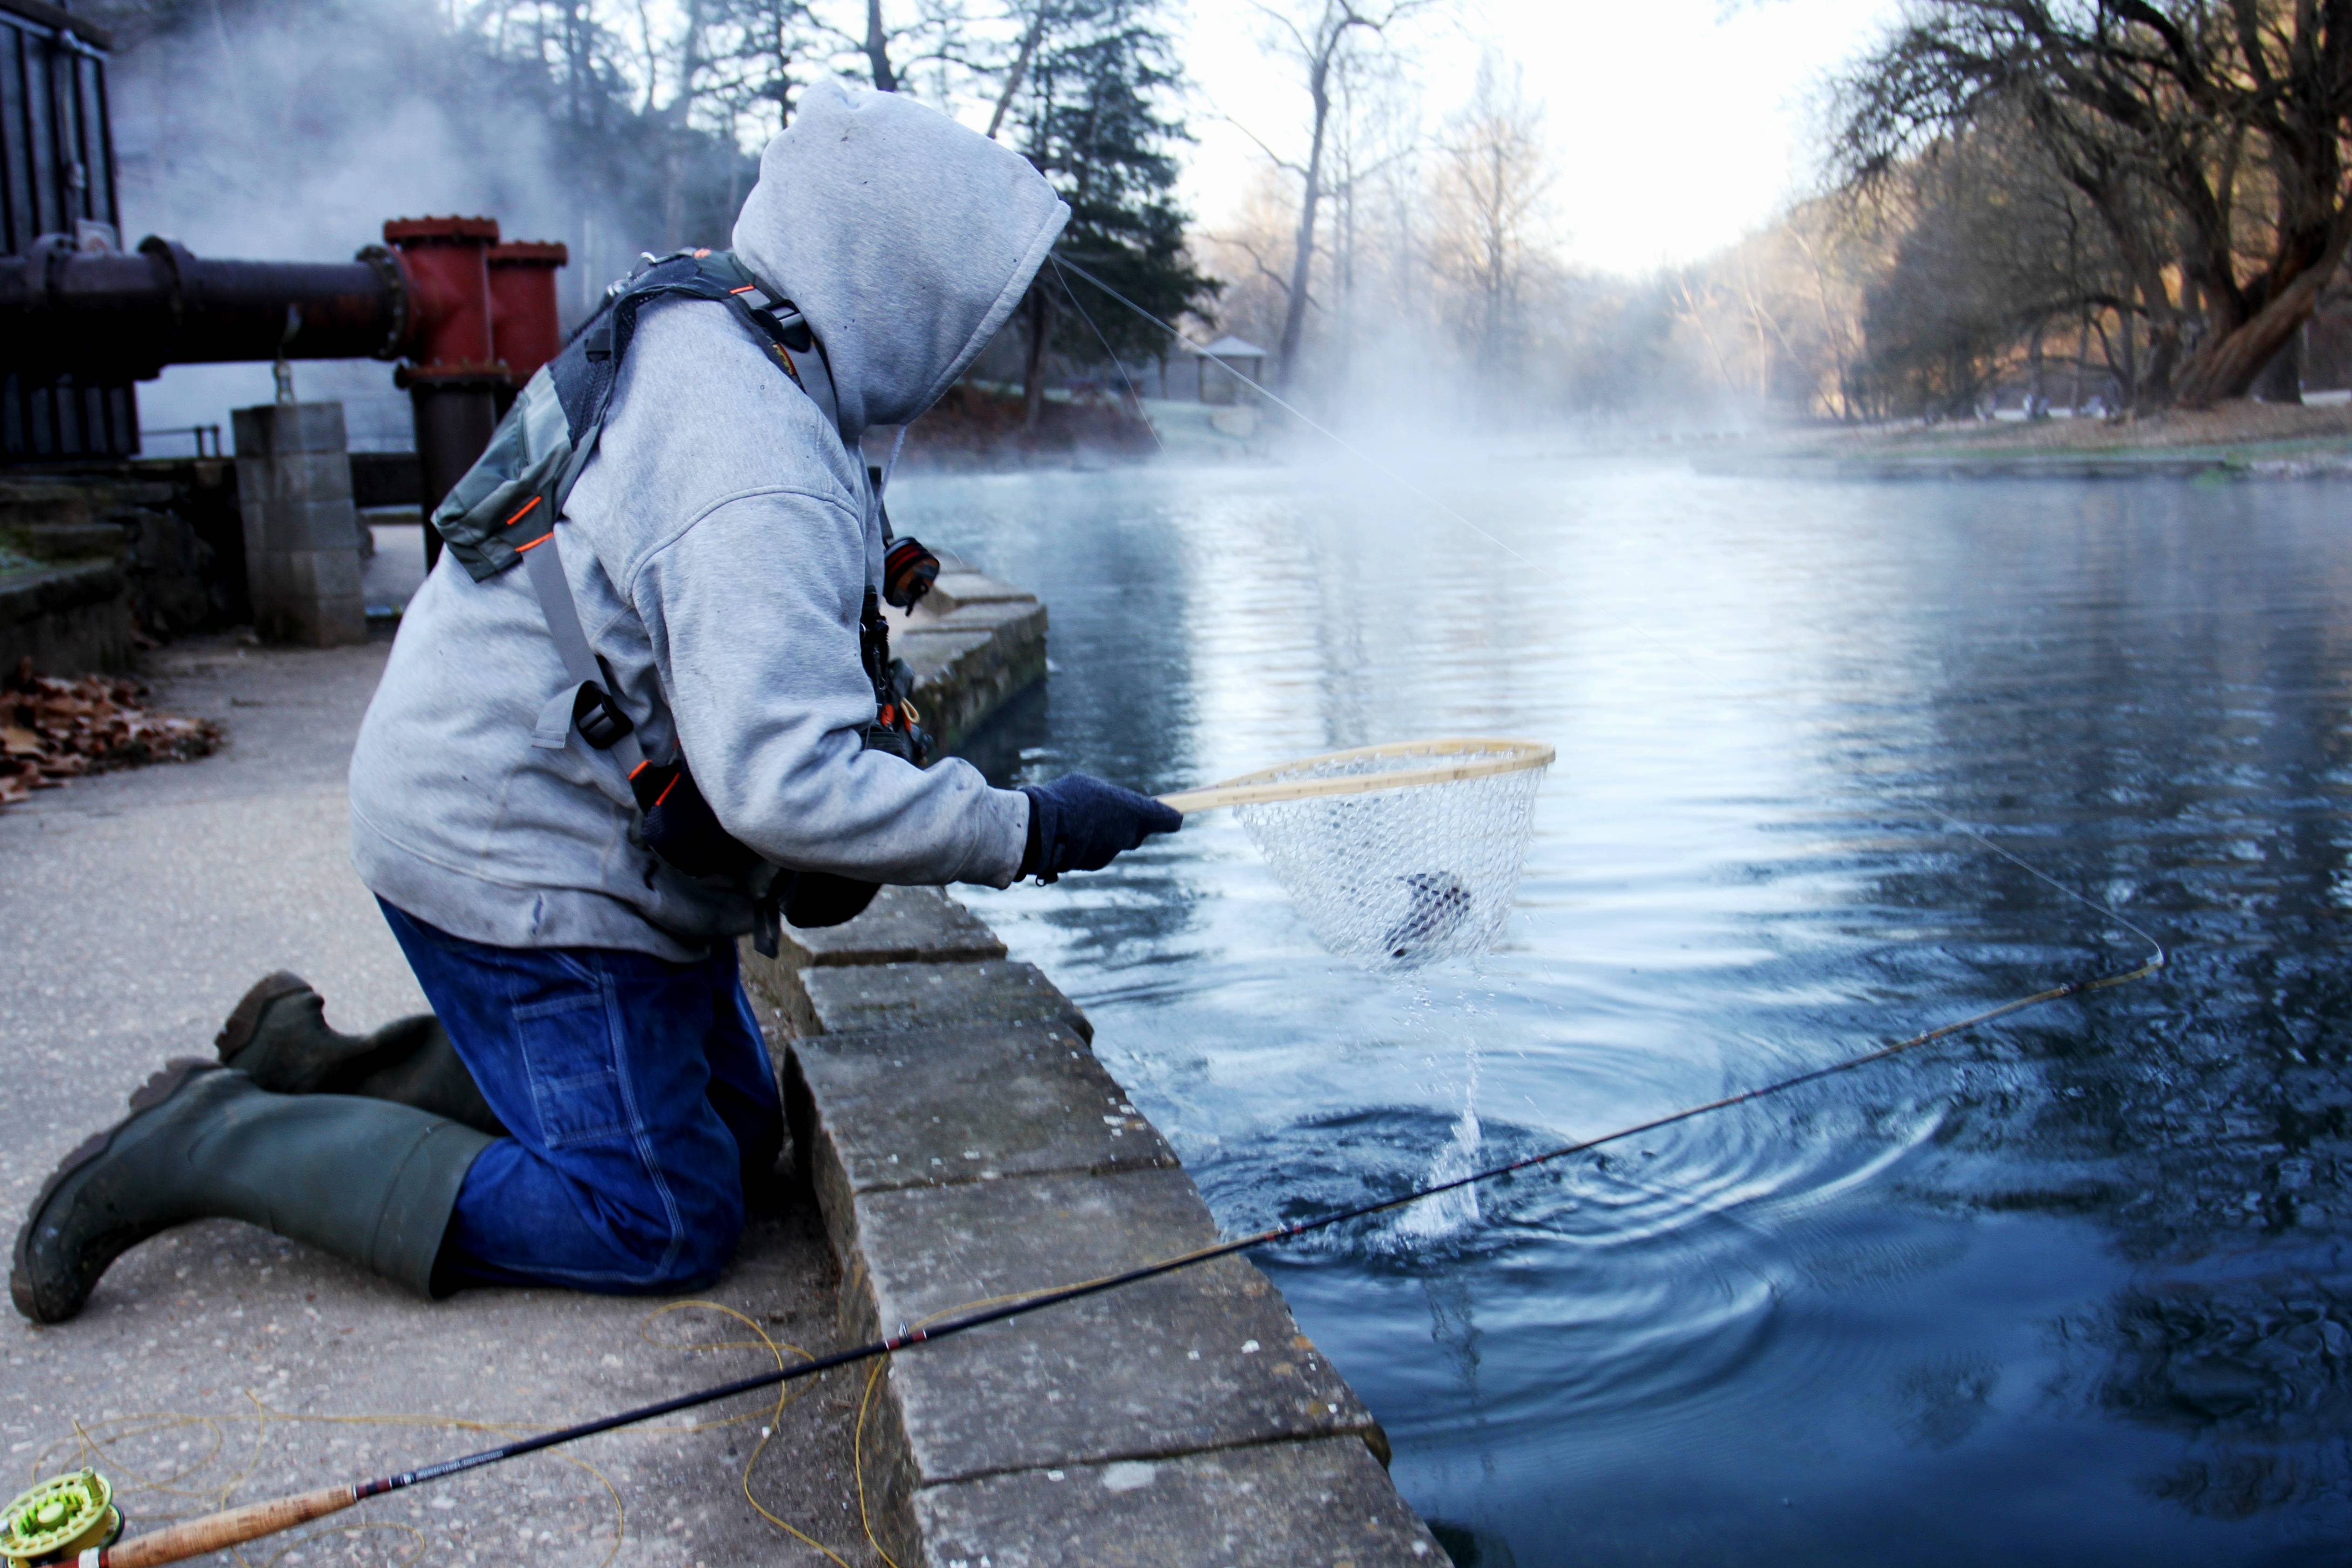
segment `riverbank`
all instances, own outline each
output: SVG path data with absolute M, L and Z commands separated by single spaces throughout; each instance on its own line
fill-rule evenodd
M 1255 407 L 1206 404 L 1181 399 L 1135 398 L 1119 392 L 1048 392 L 1036 429 L 1026 426 L 1024 402 L 1015 391 L 983 383 L 958 383 L 909 429 L 901 461 L 904 472 L 1001 472 L 1044 466 L 1100 467 L 1169 460 L 1208 464 L 1263 460 L 1270 455 L 1271 427 Z
M 1704 473 L 1753 476 L 1809 476 L 1864 479 L 1986 477 L 2112 478 L 2153 477 L 2301 478 L 2352 476 L 2352 404 L 2339 400 L 2295 406 L 2240 401 L 2204 410 L 2179 410 L 2136 419 L 2078 417 L 1807 429 L 1729 442 L 1695 462 Z

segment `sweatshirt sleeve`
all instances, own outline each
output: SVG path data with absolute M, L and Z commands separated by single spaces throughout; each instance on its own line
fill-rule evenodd
M 1019 791 L 993 789 L 970 763 L 950 758 L 928 769 L 863 746 L 863 728 L 875 720 L 874 693 L 860 659 L 858 623 L 866 576 L 862 521 L 835 498 L 784 487 L 750 491 L 726 498 L 644 560 L 625 591 L 647 631 L 682 747 L 698 784 L 728 831 L 779 864 L 907 885 L 971 882 L 1003 886 L 1013 881 L 1024 846 L 1029 802 Z

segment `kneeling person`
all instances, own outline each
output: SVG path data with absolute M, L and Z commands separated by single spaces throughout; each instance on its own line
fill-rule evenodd
M 913 420 L 950 385 L 1016 307 L 1069 214 L 1026 161 L 908 99 L 814 87 L 792 127 L 769 146 L 727 256 L 674 258 L 678 288 L 624 294 L 521 396 L 491 451 L 540 451 L 568 433 L 576 459 L 513 491 L 478 494 L 479 466 L 436 517 L 451 545 L 409 608 L 358 740 L 350 778 L 354 856 L 435 1011 L 361 1038 L 329 1031 L 317 994 L 290 975 L 271 976 L 241 1002 L 210 1061 L 176 1061 L 133 1097 L 131 1116 L 76 1151 L 45 1186 L 18 1238 L 10 1282 L 18 1308 L 43 1322 L 70 1318 L 119 1253 L 165 1227 L 210 1215 L 249 1219 L 435 1294 L 467 1282 L 547 1283 L 612 1292 L 690 1290 L 722 1268 L 772 1174 L 783 1130 L 776 1086 L 736 970 L 735 940 L 782 906 L 796 924 L 846 917 L 877 883 L 1008 883 L 1097 867 L 1181 819 L 1150 799 L 1080 776 L 1001 791 L 960 760 L 917 768 L 879 716 L 869 653 L 887 542 L 877 484 L 856 453 L 864 430 Z M 520 507 L 489 531 L 465 528 L 500 495 Z

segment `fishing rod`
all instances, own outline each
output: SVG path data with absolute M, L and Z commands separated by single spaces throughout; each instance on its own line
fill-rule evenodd
M 1255 1249 L 1287 1241 L 1538 1167 L 1866 1067 L 2030 1009 L 2145 979 L 2166 966 L 2166 950 L 2151 937 L 2152 952 L 2134 967 L 2049 987 L 1834 1062 L 1411 1191 L 1239 1237 L 1081 1282 L 1051 1288 L 932 1323 L 906 1326 L 887 1337 L 416 1469 L 228 1510 L 111 1544 L 91 1544 L 43 1561 L 77 1563 L 77 1568 L 155 1568 L 289 1530 L 377 1497 L 503 1462 L 678 1412 L 782 1385 Z M 107 1518 L 121 1523 L 107 1503 L 103 1481 L 86 1470 L 96 1493 L 69 1495 L 79 1476 L 47 1483 L 11 1507 L 5 1534 L 17 1534 L 19 1514 L 37 1515 L 43 1494 L 54 1493 L 52 1531 L 70 1531 L 78 1512 L 90 1515 L 80 1535 L 103 1534 Z

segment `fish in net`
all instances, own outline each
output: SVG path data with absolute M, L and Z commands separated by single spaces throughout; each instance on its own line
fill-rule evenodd
M 1553 748 L 1525 741 L 1448 739 L 1367 747 L 1304 759 L 1167 800 L 1184 811 L 1230 805 L 1318 939 L 1333 953 L 1378 967 L 1407 968 L 1489 949 L 1507 921 L 1530 839 L 1535 795 Z

